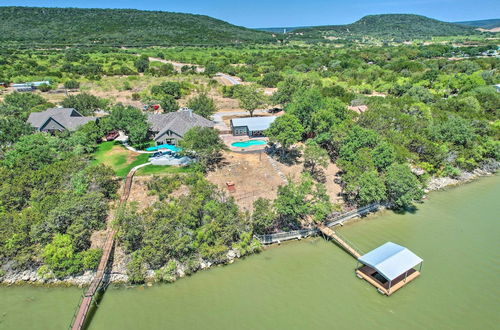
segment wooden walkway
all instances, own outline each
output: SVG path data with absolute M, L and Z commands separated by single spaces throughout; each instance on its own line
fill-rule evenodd
M 103 254 L 99 263 L 96 274 L 87 290 L 85 292 L 80 303 L 77 313 L 74 315 L 71 326 L 71 330 L 79 330 L 83 328 L 93 298 L 100 286 L 104 277 L 113 248 L 114 244 L 114 238 L 116 231 L 112 229 L 109 229 L 103 249 Z M 133 168 L 127 175 L 123 193 L 120 199 L 120 206 L 123 206 L 127 201 L 129 197 L 133 181 L 133 177 L 137 169 L 150 164 L 148 163 Z
M 330 228 L 322 224 L 318 225 L 318 227 L 321 233 L 328 237 L 332 239 L 340 246 L 354 257 L 358 259 L 361 255 L 357 250 L 350 245 Z
M 258 235 L 254 235 L 261 243 L 266 245 L 271 244 L 280 243 L 288 240 L 305 238 L 317 234 L 319 230 L 316 228 L 311 228 L 309 229 L 304 229 L 286 232 L 281 232 L 272 234 Z M 385 207 L 387 205 L 378 203 L 374 203 L 336 216 L 330 219 L 326 224 L 327 227 L 333 227 L 337 225 L 341 225 L 345 222 L 353 218 L 359 217 L 371 212 L 379 210 L 381 207 Z

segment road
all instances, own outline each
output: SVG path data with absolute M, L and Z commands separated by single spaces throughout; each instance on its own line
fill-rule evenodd
M 220 77 L 228 82 L 229 82 L 230 85 L 237 85 L 241 84 L 241 79 L 237 77 L 232 76 L 222 73 L 217 73 L 216 76 Z

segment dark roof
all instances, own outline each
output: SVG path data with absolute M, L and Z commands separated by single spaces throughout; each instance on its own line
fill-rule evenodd
M 201 116 L 196 114 L 189 109 L 182 109 L 178 111 L 164 114 L 148 114 L 148 122 L 149 122 L 151 131 L 156 133 L 154 139 L 159 137 L 169 130 L 182 137 L 188 130 L 194 127 L 213 127 L 215 123 Z
M 68 130 L 72 131 L 76 130 L 79 126 L 83 125 L 91 121 L 95 121 L 97 117 L 85 117 L 81 115 L 78 111 L 72 108 L 51 108 L 41 112 L 34 112 L 29 115 L 27 122 L 37 129 L 39 129 L 52 118 L 54 120 Z

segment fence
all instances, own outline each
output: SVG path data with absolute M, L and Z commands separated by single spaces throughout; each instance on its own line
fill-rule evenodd
M 262 244 L 272 244 L 294 239 L 299 239 L 307 237 L 312 236 L 318 233 L 318 228 L 313 228 L 311 229 L 305 229 L 286 232 L 282 232 L 273 234 L 261 235 L 254 235 Z M 327 222 L 326 225 L 327 227 L 331 227 L 342 223 L 348 220 L 377 210 L 386 204 L 374 203 L 342 214 L 334 217 L 332 220 Z

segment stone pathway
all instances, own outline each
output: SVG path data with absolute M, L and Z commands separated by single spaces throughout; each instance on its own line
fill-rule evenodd
M 271 165 L 283 181 L 286 185 L 287 184 L 289 183 L 287 178 L 286 177 L 281 171 L 278 164 L 270 155 L 266 154 L 269 160 Z

